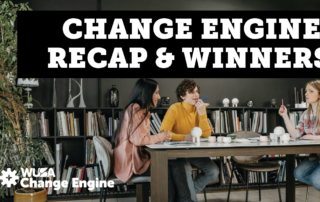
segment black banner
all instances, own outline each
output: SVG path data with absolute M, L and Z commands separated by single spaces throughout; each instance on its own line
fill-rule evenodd
M 317 11 L 208 11 L 59 11 L 33 11 L 29 12 L 18 12 L 18 77 L 31 78 L 120 78 L 141 77 L 164 78 L 182 78 L 186 77 L 201 78 L 302 78 L 313 77 L 319 73 L 320 63 L 320 19 Z

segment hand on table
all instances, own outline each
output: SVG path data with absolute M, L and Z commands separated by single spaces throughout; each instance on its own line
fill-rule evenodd
M 315 137 L 317 136 L 311 135 L 305 135 L 299 138 L 301 140 L 319 140 Z
M 164 137 L 164 141 L 170 141 L 172 137 L 172 135 L 169 131 L 163 130 L 161 130 L 160 133 L 164 133 L 165 139 Z
M 201 115 L 205 114 L 205 106 L 203 101 L 199 99 L 197 103 L 195 105 L 197 108 L 198 114 Z
M 185 141 L 193 141 L 193 136 L 191 134 L 191 133 L 185 136 Z

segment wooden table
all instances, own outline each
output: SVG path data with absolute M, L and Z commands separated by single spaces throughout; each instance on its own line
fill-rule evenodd
M 146 145 L 146 149 L 150 151 L 151 155 L 151 202 L 164 202 L 168 201 L 168 159 L 181 158 L 211 157 L 220 156 L 247 156 L 258 155 L 281 154 L 286 154 L 286 202 L 295 202 L 295 180 L 294 176 L 295 162 L 295 154 L 316 153 L 320 153 L 320 142 L 313 143 L 302 141 L 290 142 L 288 143 L 267 142 L 265 143 L 260 142 L 254 143 L 232 143 L 228 144 L 222 143 L 210 143 L 206 142 L 196 143 L 190 146 L 169 146 L 161 144 Z

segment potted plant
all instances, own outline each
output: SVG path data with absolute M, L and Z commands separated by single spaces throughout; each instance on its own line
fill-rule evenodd
M 0 1 L 0 125 L 0 177 L 4 176 L 1 171 L 5 171 L 9 168 L 16 171 L 16 175 L 21 179 L 22 177 L 21 168 L 31 168 L 33 160 L 39 160 L 41 162 L 45 154 L 44 141 L 39 139 L 32 139 L 32 132 L 26 129 L 34 124 L 34 122 L 29 116 L 28 112 L 28 108 L 24 105 L 23 100 L 24 96 L 22 87 L 14 85 L 17 77 L 17 32 L 14 25 L 17 15 L 17 11 L 29 11 L 28 3 L 13 4 L 11 1 Z M 46 190 L 42 189 L 27 188 L 19 191 L 25 197 L 29 195 L 25 192 L 31 193 L 30 197 L 38 195 L 35 191 L 41 192 L 46 196 Z M 4 198 L 8 190 L 6 186 L 0 184 L 0 199 Z M 15 193 L 15 201 L 28 201 L 27 197 L 23 199 L 16 199 L 17 190 Z M 29 97 L 28 103 L 32 102 L 32 97 Z M 20 184 L 18 179 L 18 188 Z

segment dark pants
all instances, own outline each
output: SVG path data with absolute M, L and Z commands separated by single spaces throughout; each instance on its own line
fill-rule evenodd
M 168 201 L 171 202 L 194 202 L 191 200 L 191 196 L 186 176 L 183 159 L 178 159 L 174 160 L 169 160 L 168 163 Z M 149 167 L 143 174 L 139 175 L 133 174 L 133 176 L 150 176 L 150 165 Z

